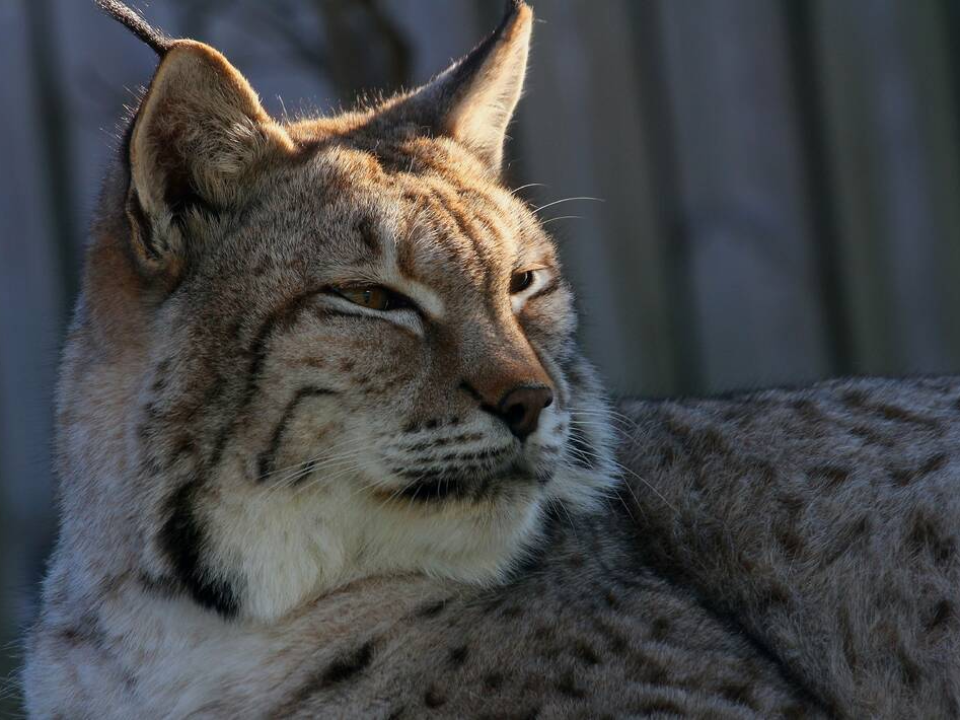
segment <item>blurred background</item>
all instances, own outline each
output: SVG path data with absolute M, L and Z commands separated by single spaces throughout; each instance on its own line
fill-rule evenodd
M 538 15 L 527 92 L 511 132 L 508 177 L 528 199 L 538 205 L 585 195 L 602 201 L 570 200 L 543 210 L 581 299 L 583 343 L 617 394 L 693 394 L 802 382 L 833 375 L 958 372 L 960 362 L 960 0 L 531 0 Z M 0 0 L 0 649 L 0 676 L 13 673 L 19 657 L 18 635 L 35 614 L 36 588 L 55 528 L 50 448 L 53 391 L 59 347 L 78 286 L 82 251 L 104 168 L 116 149 L 121 119 L 157 63 L 150 51 L 85 0 Z M 217 46 L 248 77 L 274 115 L 333 111 L 366 90 L 390 90 L 423 82 L 476 43 L 500 18 L 501 0 L 156 0 L 138 3 L 150 20 L 174 36 L 190 36 Z M 0 714 L 16 712 L 15 691 L 0 691 Z

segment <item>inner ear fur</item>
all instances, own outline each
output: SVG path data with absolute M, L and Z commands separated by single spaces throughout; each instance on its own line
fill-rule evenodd
M 293 147 L 284 130 L 267 115 L 246 79 L 217 50 L 198 42 L 182 40 L 174 42 L 163 57 L 134 122 L 129 143 L 130 185 L 127 198 L 127 214 L 131 224 L 136 255 L 149 266 L 167 266 L 182 253 L 183 221 L 189 212 L 199 210 L 215 212 L 242 202 L 246 174 L 270 153 Z

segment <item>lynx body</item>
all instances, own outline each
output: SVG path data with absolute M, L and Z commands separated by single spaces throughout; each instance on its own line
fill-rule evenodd
M 162 55 L 106 185 L 88 253 L 84 286 L 64 355 L 58 401 L 61 528 L 24 674 L 29 711 L 35 717 L 519 717 L 687 715 L 706 717 L 837 716 L 931 717 L 957 714 L 960 686 L 958 527 L 960 523 L 960 384 L 956 381 L 853 381 L 721 401 L 628 404 L 615 413 L 575 342 L 576 316 L 554 247 L 529 208 L 499 183 L 504 134 L 522 89 L 533 13 L 513 1 L 500 27 L 470 54 L 421 89 L 345 115 L 283 124 L 269 117 L 242 76 L 216 50 L 195 41 L 165 39 L 117 1 L 100 1 Z

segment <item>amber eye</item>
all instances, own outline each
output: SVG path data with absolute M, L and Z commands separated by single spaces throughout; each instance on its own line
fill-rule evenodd
M 337 288 L 335 292 L 345 299 L 359 306 L 378 311 L 388 311 L 414 307 L 412 303 L 407 297 L 381 286 L 364 286 L 356 287 Z
M 516 294 L 521 292 L 532 286 L 534 279 L 534 273 L 531 269 L 526 271 L 514 273 L 511 278 L 510 287 L 510 294 Z

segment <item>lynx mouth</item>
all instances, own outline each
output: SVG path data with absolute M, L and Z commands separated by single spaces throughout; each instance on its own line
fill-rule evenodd
M 405 483 L 393 491 L 378 489 L 377 494 L 385 499 L 423 504 L 457 501 L 462 502 L 478 502 L 491 499 L 518 486 L 542 486 L 547 484 L 553 474 L 532 469 L 520 459 L 502 468 L 489 471 L 447 469 L 427 472 L 394 468 L 393 473 Z

